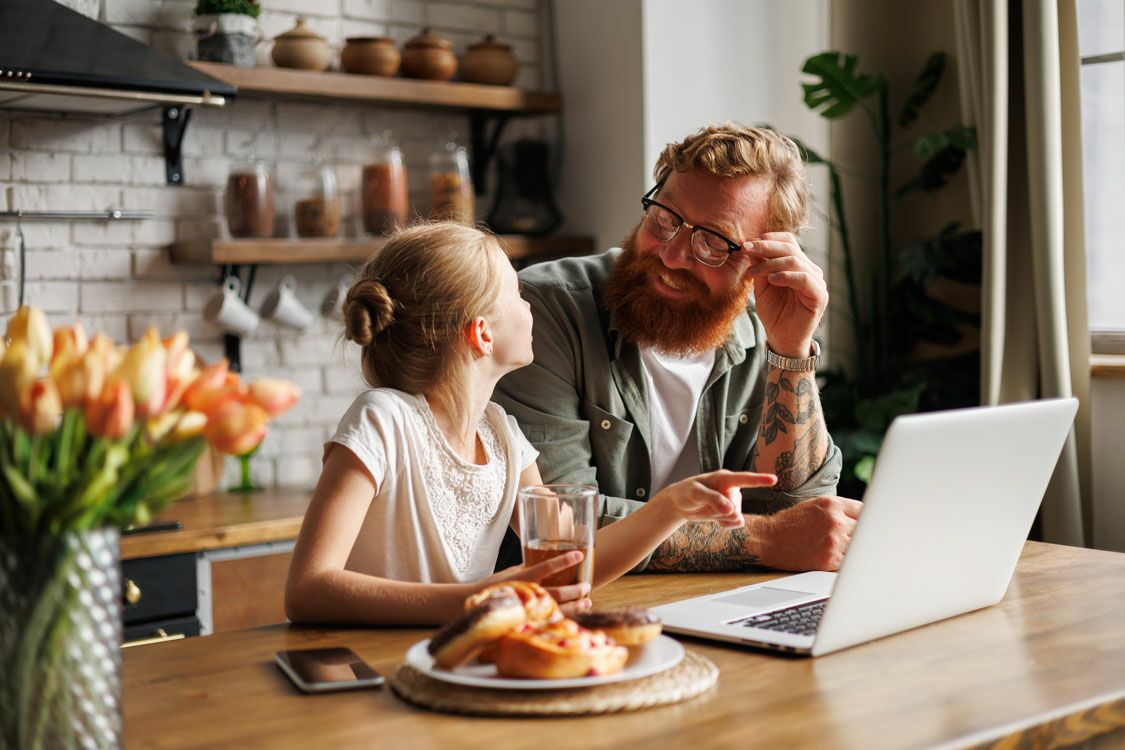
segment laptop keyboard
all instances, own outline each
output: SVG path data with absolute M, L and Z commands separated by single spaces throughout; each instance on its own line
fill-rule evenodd
M 732 626 L 740 624 L 746 627 L 755 628 L 806 636 L 814 635 L 828 599 L 824 599 L 767 613 L 747 617 L 731 622 Z

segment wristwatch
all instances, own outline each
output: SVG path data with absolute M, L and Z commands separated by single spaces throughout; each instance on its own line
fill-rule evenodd
M 770 366 L 781 370 L 797 372 L 812 372 L 816 370 L 819 364 L 821 350 L 819 342 L 813 339 L 811 355 L 804 358 L 795 358 L 783 356 L 776 353 L 766 345 L 767 361 Z

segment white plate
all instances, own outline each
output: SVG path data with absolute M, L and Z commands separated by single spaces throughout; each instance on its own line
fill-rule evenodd
M 451 671 L 437 667 L 431 655 L 427 653 L 428 639 L 414 644 L 408 651 L 404 659 L 407 664 L 435 679 L 454 684 L 497 689 L 538 690 L 587 687 L 636 679 L 664 671 L 678 664 L 684 658 L 684 649 L 680 643 L 666 636 L 662 635 L 641 647 L 630 649 L 630 657 L 623 669 L 614 674 L 565 679 L 510 679 L 497 676 L 495 665 L 471 663 Z

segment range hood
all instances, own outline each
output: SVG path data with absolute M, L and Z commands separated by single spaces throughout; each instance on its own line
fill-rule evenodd
M 122 114 L 156 106 L 221 106 L 236 93 L 236 88 L 196 71 L 179 60 L 51 0 L 0 0 L 0 108 L 108 114 Z

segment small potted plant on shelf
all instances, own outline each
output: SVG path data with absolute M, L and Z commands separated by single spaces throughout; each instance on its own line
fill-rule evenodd
M 246 385 L 223 361 L 200 368 L 183 331 L 163 340 L 152 328 L 132 347 L 119 347 L 101 333 L 88 339 L 80 324 L 51 330 L 42 311 L 22 307 L 11 319 L 0 347 L 0 676 L 0 748 L 119 747 L 122 739 L 120 657 L 122 626 L 118 529 L 147 523 L 153 514 L 188 490 L 196 462 L 207 446 L 235 456 L 253 451 L 263 439 L 269 421 L 299 399 L 297 387 L 283 380 L 265 379 Z
M 256 20 L 261 10 L 258 0 L 196 0 L 194 28 L 197 38 L 197 56 L 200 61 L 219 62 L 244 67 L 254 67 L 256 63 L 254 51 L 260 35 Z

